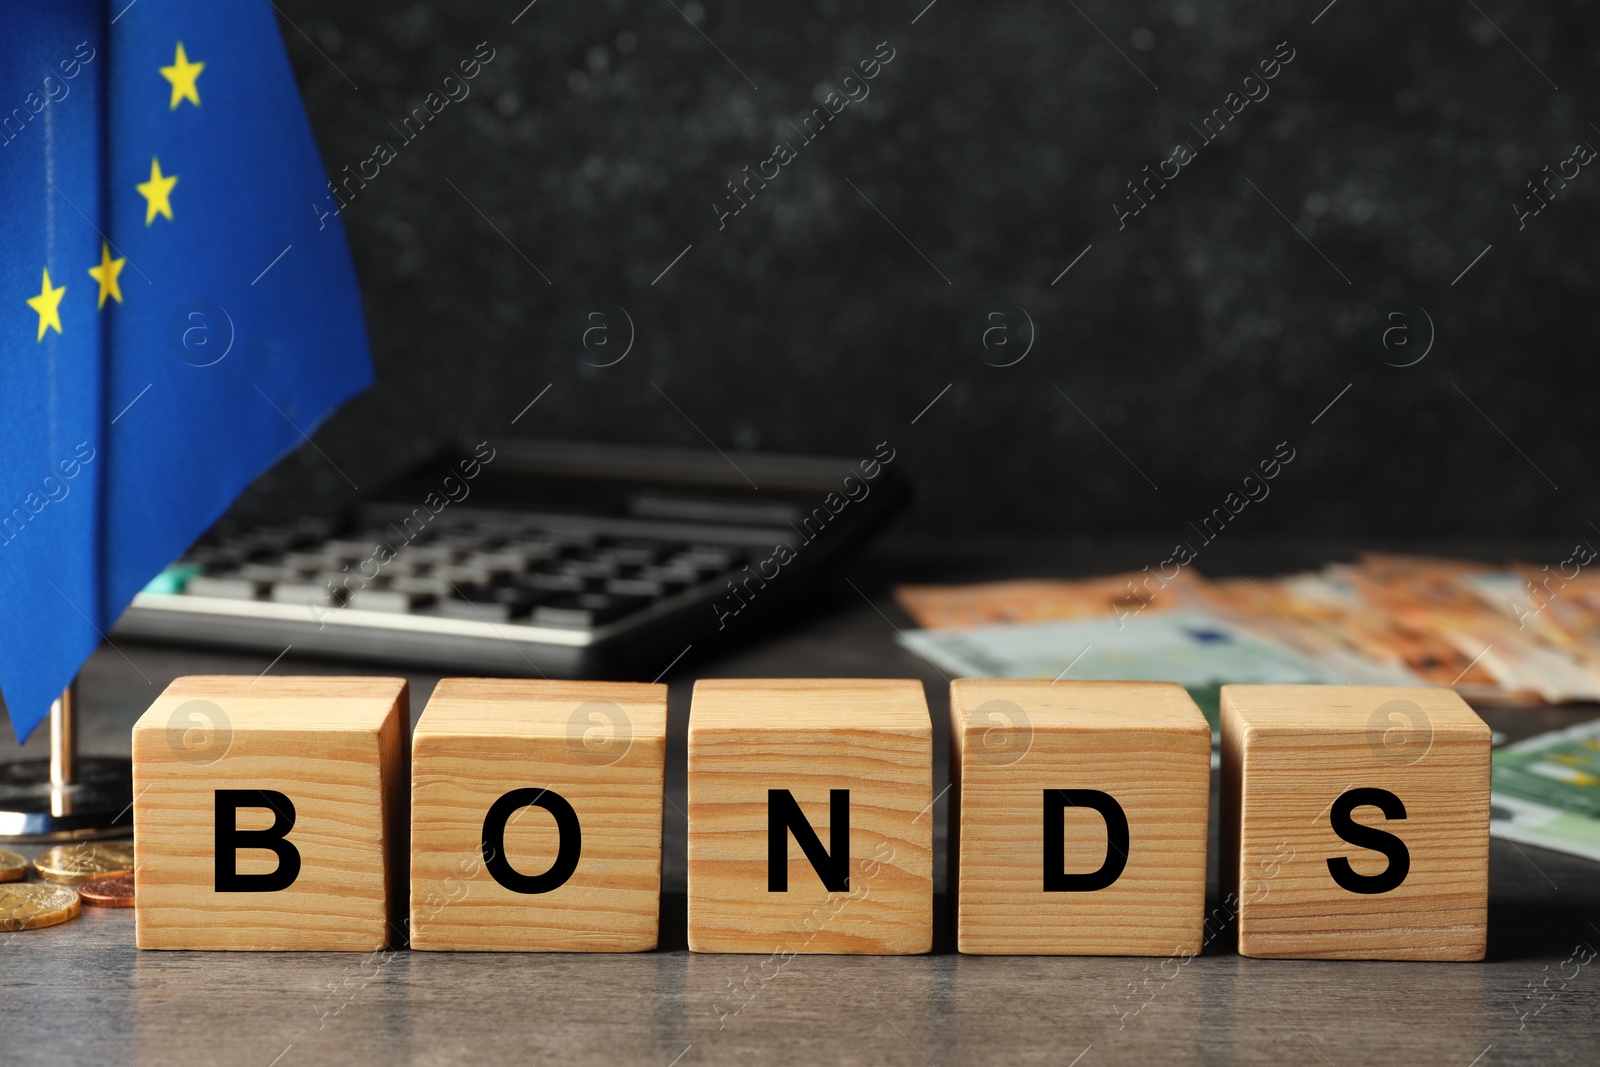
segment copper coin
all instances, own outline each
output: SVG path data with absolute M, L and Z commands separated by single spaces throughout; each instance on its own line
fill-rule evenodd
M 116 875 L 95 878 L 81 884 L 78 889 L 84 903 L 100 907 L 119 908 L 132 907 L 134 903 L 135 883 L 133 873 L 124 873 Z

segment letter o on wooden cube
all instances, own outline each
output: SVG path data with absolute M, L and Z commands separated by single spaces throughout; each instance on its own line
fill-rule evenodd
M 361 677 L 193 676 L 176 679 L 135 723 L 132 736 L 136 867 L 136 941 L 141 949 L 185 949 L 377 951 L 399 930 L 403 895 L 399 881 L 405 845 L 404 774 L 405 732 L 409 717 L 407 683 L 402 679 Z
M 921 682 L 905 680 L 701 680 L 695 686 L 688 733 L 688 936 L 690 949 L 701 952 L 906 954 L 928 952 L 932 943 L 932 730 Z
M 1238 912 L 1239 952 L 1246 956 L 1325 959 L 1480 960 L 1486 948 L 1491 733 L 1488 726 L 1450 689 L 1343 686 L 1232 686 L 1222 687 L 1223 775 L 1222 882 Z
M 412 768 L 411 948 L 424 950 L 637 951 L 654 949 L 658 943 L 667 690 L 666 685 L 484 679 L 444 679 L 436 688 L 414 731 Z
M 1165 683 L 961 679 L 951 684 L 952 846 L 959 952 L 986 954 L 1194 955 L 1202 946 L 1209 801 L 1211 732 L 1201 712 L 1181 686 Z

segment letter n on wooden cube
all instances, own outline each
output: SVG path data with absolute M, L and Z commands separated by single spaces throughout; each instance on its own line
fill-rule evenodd
M 188 949 L 373 951 L 400 939 L 405 842 L 405 733 L 409 719 L 407 683 L 403 679 L 362 677 L 194 676 L 176 679 L 137 721 L 132 734 L 136 870 L 136 937 L 139 948 Z
M 928 952 L 932 942 L 932 730 L 921 682 L 905 680 L 701 680 L 695 686 L 688 736 L 688 936 L 690 949 L 703 952 L 908 954 Z
M 1249 956 L 1329 959 L 1480 960 L 1486 948 L 1491 733 L 1485 723 L 1450 689 L 1343 686 L 1234 686 L 1221 688 L 1223 743 L 1222 883 L 1238 909 L 1239 952 Z
M 1169 683 L 973 680 L 951 683 L 951 766 L 956 787 L 951 819 L 960 952 L 983 954 L 1193 955 L 1202 947 L 1210 775 L 1210 728 L 1183 688 Z
M 637 951 L 653 949 L 658 943 L 667 686 L 651 684 L 445 678 L 435 689 L 414 732 L 412 775 L 411 948 L 436 950 Z

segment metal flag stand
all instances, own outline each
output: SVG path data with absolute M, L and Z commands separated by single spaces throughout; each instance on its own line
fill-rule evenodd
M 50 707 L 50 758 L 0 764 L 0 841 L 68 841 L 131 835 L 133 829 L 131 760 L 111 757 L 80 757 L 77 753 L 76 694 L 74 681 Z

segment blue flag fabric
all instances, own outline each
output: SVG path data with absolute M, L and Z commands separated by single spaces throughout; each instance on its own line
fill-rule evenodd
M 31 730 L 98 642 L 101 617 L 99 570 L 104 413 L 103 317 L 96 310 L 97 284 L 85 271 L 101 262 L 103 228 L 104 120 L 100 104 L 106 69 L 105 18 L 94 0 L 63 0 L 49 5 L 22 5 L 7 14 L 10 26 L 0 37 L 0 425 L 0 680 L 19 742 Z
M 0 189 L 7 209 L 0 237 L 0 648 L 0 684 L 18 740 L 26 737 L 136 592 L 209 526 L 255 476 L 302 442 L 335 407 L 371 383 L 370 361 L 353 270 L 340 223 L 314 206 L 326 203 L 326 181 L 268 0 L 111 0 L 54 0 L 45 12 L 16 13 L 0 46 Z

